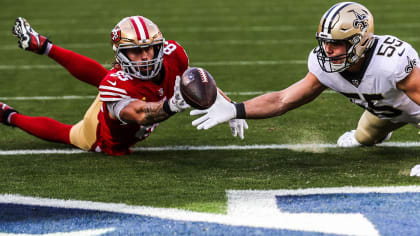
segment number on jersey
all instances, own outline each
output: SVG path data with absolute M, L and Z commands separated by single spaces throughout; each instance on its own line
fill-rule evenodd
M 363 98 L 367 102 L 367 106 L 361 102 L 362 98 L 358 95 L 360 94 L 352 93 L 341 93 L 344 95 L 349 98 L 350 98 L 351 102 L 352 102 L 367 110 L 373 114 L 380 118 L 392 118 L 398 116 L 402 114 L 402 111 L 390 106 L 378 106 L 374 105 L 374 102 L 383 99 L 383 96 L 380 94 L 362 94 Z
M 130 76 L 123 71 L 118 71 L 115 73 L 110 74 L 110 76 L 114 77 L 118 77 L 118 79 L 120 79 L 122 81 L 126 81 L 133 78 L 130 77 Z
M 177 46 L 176 45 L 171 43 L 165 42 L 164 47 L 164 51 L 163 49 L 164 54 L 169 55 L 177 49 Z

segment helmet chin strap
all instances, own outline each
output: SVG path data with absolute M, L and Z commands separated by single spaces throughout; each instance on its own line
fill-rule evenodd
M 347 70 L 345 63 L 346 62 L 339 64 L 330 63 L 331 67 L 332 70 L 336 72 L 341 72 L 345 70 L 346 68 Z

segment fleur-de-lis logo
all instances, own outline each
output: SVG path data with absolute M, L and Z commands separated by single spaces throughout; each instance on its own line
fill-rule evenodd
M 353 27 L 356 28 L 360 28 L 361 31 L 364 31 L 368 26 L 368 16 L 365 14 L 360 14 L 353 10 L 353 14 L 354 13 L 356 18 L 353 22 Z
M 121 39 L 121 31 L 120 26 L 119 28 L 118 26 L 114 28 L 111 33 L 111 38 L 114 43 L 115 41 L 115 43 L 120 41 Z
M 415 57 L 413 60 L 409 60 L 411 59 L 407 56 L 408 64 L 405 68 L 405 72 L 407 73 L 411 73 L 412 69 L 413 71 L 414 65 L 415 67 L 417 63 Z

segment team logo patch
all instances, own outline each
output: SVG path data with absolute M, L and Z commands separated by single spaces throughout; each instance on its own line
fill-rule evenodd
M 405 72 L 407 73 L 411 73 L 412 69 L 413 71 L 414 66 L 418 65 L 417 64 L 415 57 L 413 60 L 409 60 L 411 59 L 407 56 L 408 65 L 405 68 Z
M 360 83 L 360 81 L 356 79 L 352 80 L 351 79 L 351 83 L 356 87 L 359 87 Z
M 353 22 L 353 27 L 356 28 L 360 28 L 361 31 L 364 31 L 368 26 L 368 16 L 365 14 L 360 14 L 353 10 L 353 14 L 354 13 L 356 18 Z
M 116 43 L 120 41 L 121 39 L 121 31 L 120 26 L 119 28 L 118 26 L 114 28 L 111 33 L 111 38 L 114 43 Z

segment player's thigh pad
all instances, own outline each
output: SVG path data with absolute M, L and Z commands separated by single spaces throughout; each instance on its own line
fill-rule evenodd
M 376 116 L 369 112 L 370 111 L 365 110 L 360 119 L 358 125 L 355 135 L 356 140 L 361 144 L 370 146 L 379 143 L 383 141 L 389 133 L 405 125 L 407 123 L 394 123 L 389 120 L 380 119 Z
M 81 149 L 86 151 L 91 150 L 92 145 L 96 142 L 97 136 L 96 136 L 98 124 L 99 122 L 97 117 L 101 107 L 102 103 L 99 99 L 99 95 L 98 95 L 85 114 L 83 119 L 73 126 L 70 132 L 70 140 L 71 144 Z

